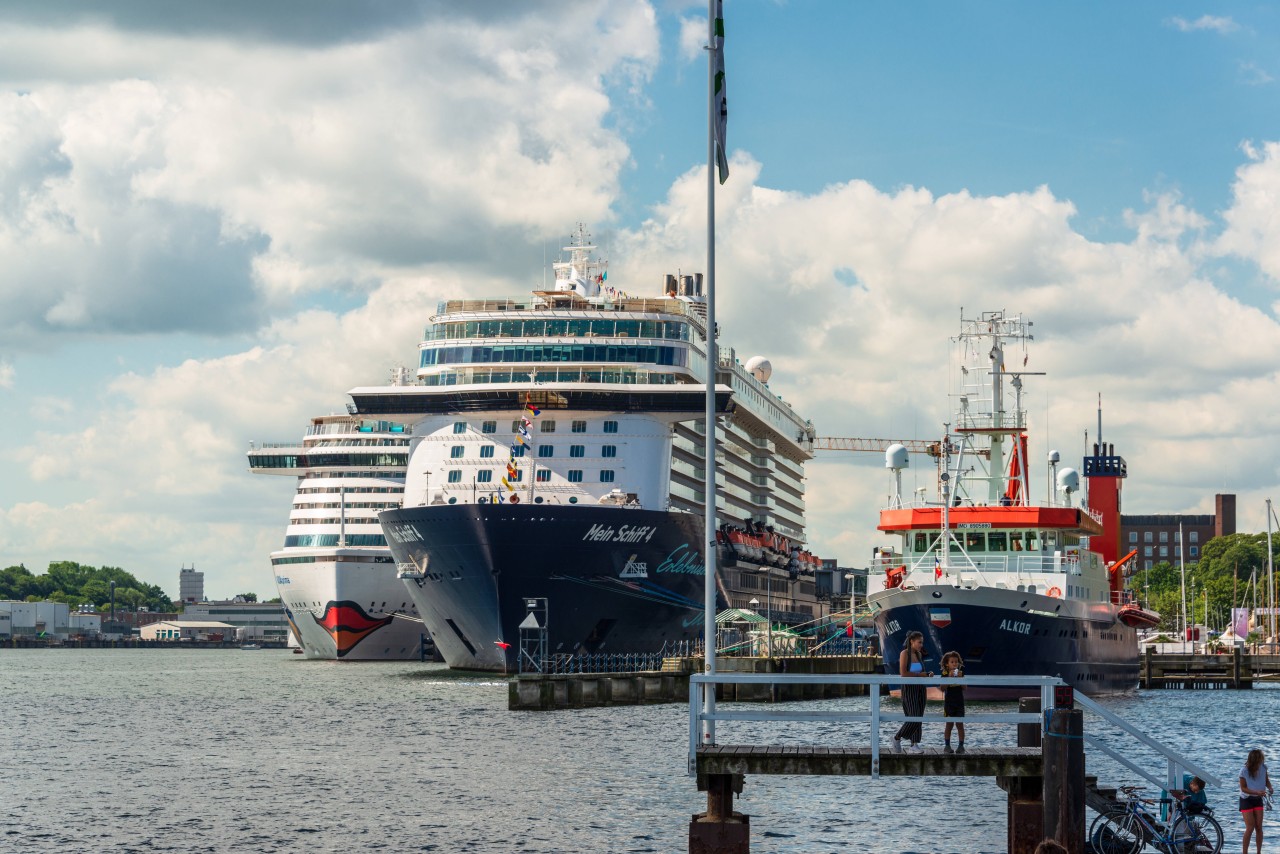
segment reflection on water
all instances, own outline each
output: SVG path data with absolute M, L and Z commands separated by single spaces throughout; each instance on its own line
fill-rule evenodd
M 688 815 L 705 807 L 685 769 L 687 709 L 676 705 L 539 713 L 507 712 L 505 682 L 487 673 L 452 673 L 439 665 L 404 663 L 354 665 L 302 660 L 287 653 L 189 650 L 0 650 L 0 696 L 5 697 L 6 737 L 0 741 L 0 808 L 4 817 L 0 851 L 348 852 L 378 850 L 459 852 L 674 852 L 686 849 Z M 813 778 L 749 778 L 737 809 L 753 816 L 752 852 L 1003 851 L 1005 798 L 992 779 Z M 1280 689 L 1244 691 L 1156 691 L 1110 700 L 1108 706 L 1206 765 L 1229 785 L 1209 792 L 1227 832 L 1227 850 L 1239 845 L 1240 823 L 1234 808 L 1234 780 L 1247 749 L 1255 745 L 1280 758 Z M 838 745 L 865 743 L 865 728 L 819 723 L 780 728 L 746 722 L 720 725 L 721 743 L 781 742 Z M 970 744 L 1010 743 L 1011 728 L 970 726 Z M 1094 756 L 1088 770 L 1111 782 L 1133 778 Z M 801 708 L 866 708 L 866 698 L 803 704 Z M 1164 765 L 1124 742 L 1116 742 L 1162 777 Z M 941 742 L 941 726 L 926 728 L 926 744 Z

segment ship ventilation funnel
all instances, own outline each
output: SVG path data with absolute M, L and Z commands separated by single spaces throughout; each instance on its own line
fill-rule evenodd
M 697 273 L 694 277 L 694 293 L 691 295 L 698 296 L 702 296 L 703 292 L 703 273 Z
M 666 274 L 664 282 L 664 292 L 667 296 L 672 297 L 676 296 L 678 292 L 676 276 L 671 274 Z

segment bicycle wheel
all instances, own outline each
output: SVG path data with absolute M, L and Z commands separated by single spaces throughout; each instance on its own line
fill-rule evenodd
M 1205 814 L 1189 815 L 1179 815 L 1172 828 L 1172 834 L 1175 840 L 1181 840 L 1174 847 L 1181 846 L 1180 850 L 1197 854 L 1220 854 L 1224 839 L 1221 827 L 1214 817 Z
M 1138 854 L 1144 846 L 1141 828 L 1136 816 L 1124 809 L 1116 809 L 1098 815 L 1090 829 L 1089 841 L 1097 854 Z

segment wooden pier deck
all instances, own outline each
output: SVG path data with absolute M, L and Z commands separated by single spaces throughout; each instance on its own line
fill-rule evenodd
M 748 775 L 836 775 L 869 776 L 872 771 L 872 750 L 868 747 L 770 746 L 702 746 L 697 749 L 696 764 L 698 776 L 713 774 Z M 1041 747 L 984 747 L 967 749 L 962 753 L 947 753 L 939 748 L 926 748 L 920 753 L 897 753 L 884 748 L 879 754 L 879 774 L 893 776 L 1043 777 L 1043 758 Z

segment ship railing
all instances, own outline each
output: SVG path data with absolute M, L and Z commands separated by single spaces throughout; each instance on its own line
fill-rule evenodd
M 1081 575 L 1082 571 L 1076 555 L 1011 554 L 995 555 L 953 554 L 947 565 L 943 567 L 944 575 L 950 577 L 974 574 L 987 586 L 1000 586 L 996 582 L 1007 584 L 1011 574 L 1017 583 L 1033 583 L 1045 576 L 1060 575 L 1064 577 Z M 908 567 L 907 580 L 926 576 L 932 580 L 935 576 L 934 552 L 918 555 L 876 558 L 872 563 L 871 572 L 884 572 L 904 565 Z
M 542 311 L 596 313 L 607 311 L 619 311 L 684 316 L 701 319 L 691 305 L 682 301 L 663 297 L 638 297 L 630 296 L 593 298 L 571 297 L 566 295 L 551 299 L 539 296 L 517 299 L 449 300 L 437 305 L 436 317 L 464 313 L 499 313 L 517 311 Z
M 833 743 L 833 738 L 864 730 L 832 725 L 865 724 L 871 755 L 871 775 L 874 780 L 880 777 L 881 730 L 903 722 L 942 724 L 948 719 L 938 713 L 913 716 L 883 709 L 881 693 L 903 685 L 903 676 L 883 674 L 815 674 L 718 672 L 690 674 L 689 688 L 688 741 L 688 772 L 691 777 L 697 774 L 697 753 L 700 746 L 726 745 L 717 723 L 750 722 L 783 725 L 786 730 L 778 740 L 794 746 L 796 724 L 824 724 L 821 743 L 824 747 L 859 746 Z M 1195 774 L 1211 785 L 1221 786 L 1223 782 L 1192 761 L 1078 691 L 1071 691 L 1070 700 L 1095 717 L 1086 724 L 1083 736 L 1087 756 L 1093 749 L 1160 789 L 1181 788 L 1182 773 Z M 725 707 L 709 702 L 718 685 L 818 685 L 867 686 L 869 709 L 780 709 L 771 705 Z M 954 684 L 1038 693 L 1042 711 L 1010 712 L 967 712 L 964 721 L 966 725 L 1037 725 L 1043 740 L 1060 697 L 1056 691 L 1069 687 L 1060 677 L 1035 675 L 969 676 L 911 678 L 912 686 L 937 687 Z M 1140 762 L 1165 762 L 1168 777 L 1162 781 L 1143 766 Z M 753 727 L 750 744 L 763 747 L 761 733 Z
M 641 673 L 661 671 L 666 654 L 661 652 L 633 653 L 558 654 L 547 657 L 543 672 L 555 675 L 608 673 Z

